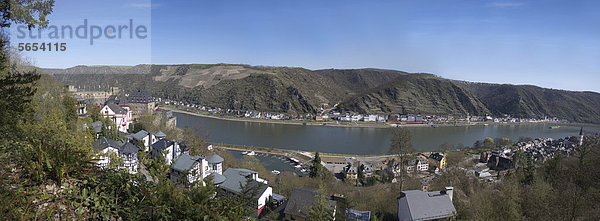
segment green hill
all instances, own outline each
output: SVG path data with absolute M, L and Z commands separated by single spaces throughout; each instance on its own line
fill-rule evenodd
M 80 66 L 64 69 L 41 69 L 56 77 L 59 81 L 88 90 L 100 90 L 107 89 L 111 86 L 118 86 L 125 92 L 140 89 L 149 91 L 155 96 L 187 101 L 222 108 L 295 113 L 315 113 L 318 108 L 326 104 L 330 107 L 339 103 L 338 108 L 342 111 L 353 111 L 363 113 L 402 113 L 478 115 L 490 114 L 496 116 L 507 114 L 519 117 L 556 117 L 578 122 L 600 123 L 600 94 L 593 92 L 578 92 L 540 88 L 536 86 L 476 83 L 444 79 L 430 74 L 411 74 L 399 71 L 376 69 L 334 69 L 310 70 L 302 68 L 255 66 L 232 64 L 181 64 L 176 65 L 98 66 Z

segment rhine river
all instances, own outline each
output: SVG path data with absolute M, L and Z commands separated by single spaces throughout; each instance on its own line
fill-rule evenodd
M 358 154 L 388 154 L 392 135 L 390 128 L 362 128 L 296 125 L 235 121 L 210 118 L 181 113 L 173 113 L 177 118 L 177 127 L 182 128 L 188 127 L 194 130 L 199 134 L 207 137 L 209 142 L 218 143 L 254 146 L 333 153 Z M 441 143 L 448 142 L 457 145 L 471 146 L 477 140 L 481 140 L 487 137 L 495 138 L 506 137 L 514 141 L 521 137 L 544 138 L 561 138 L 578 135 L 580 127 L 572 126 L 563 126 L 551 130 L 549 127 L 557 124 L 537 123 L 536 124 L 472 126 L 441 126 L 437 128 L 429 127 L 407 127 L 412 133 L 413 147 L 419 151 L 426 151 L 437 150 Z M 600 132 L 600 126 L 587 126 L 583 128 L 585 132 Z

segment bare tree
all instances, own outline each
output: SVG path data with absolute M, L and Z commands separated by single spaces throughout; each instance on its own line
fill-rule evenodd
M 410 131 L 404 128 L 393 128 L 393 135 L 390 149 L 390 153 L 398 155 L 399 160 L 400 172 L 400 179 L 399 181 L 401 190 L 403 186 L 403 181 L 406 171 L 405 167 L 405 163 L 409 155 L 415 151 L 412 145 L 412 135 Z

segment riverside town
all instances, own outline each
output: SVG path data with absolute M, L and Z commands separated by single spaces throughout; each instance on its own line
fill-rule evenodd
M 384 0 L 376 1 L 213 1 L 119 0 L 87 1 L 65 0 L 38 0 L 34 1 L 0 1 L 0 195 L 0 220 L 124 220 L 285 221 L 566 220 L 600 220 L 600 74 L 599 59 L 600 39 L 592 27 L 600 22 L 600 1 L 435 1 Z

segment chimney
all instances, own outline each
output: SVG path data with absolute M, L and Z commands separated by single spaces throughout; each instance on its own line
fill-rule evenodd
M 453 189 L 455 188 L 451 187 L 445 187 L 446 193 L 449 197 L 452 202 L 453 196 Z

